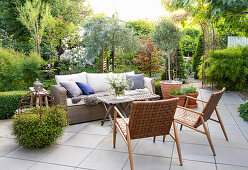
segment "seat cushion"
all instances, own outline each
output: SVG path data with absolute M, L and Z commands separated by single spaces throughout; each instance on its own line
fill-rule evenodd
M 121 118 L 117 118 L 117 125 L 120 129 L 121 131 L 124 135 L 125 137 L 127 133 L 126 130 L 126 125 L 125 121 Z M 126 118 L 126 121 L 129 122 L 129 118 Z
M 175 117 L 174 115 L 175 120 L 180 122 L 185 123 L 193 127 L 195 127 L 200 117 L 200 115 L 196 113 L 192 112 L 179 108 L 177 108 L 176 110 Z
M 82 72 L 82 73 L 67 75 L 55 75 L 55 79 L 58 86 L 60 82 L 65 82 L 69 81 L 76 82 L 80 82 L 87 83 L 87 79 L 86 74 L 87 74 L 86 72 Z
M 88 83 L 87 84 L 94 89 L 95 92 L 105 92 L 109 87 L 110 89 L 110 86 L 107 79 L 112 73 L 87 73 L 87 79 Z
M 83 94 L 87 95 L 92 94 L 94 94 L 95 93 L 93 88 L 88 85 L 88 84 L 81 82 L 76 82 L 76 83 L 81 90 L 82 90 Z

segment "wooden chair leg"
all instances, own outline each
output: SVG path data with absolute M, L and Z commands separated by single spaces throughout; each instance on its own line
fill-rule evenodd
M 217 109 L 215 109 L 216 113 L 218 119 L 223 132 L 226 139 L 228 142 L 228 137 L 226 132 L 221 118 L 219 113 Z
M 116 144 L 116 122 L 117 114 L 115 109 L 114 113 L 114 117 L 113 130 L 113 148 L 115 148 Z
M 200 116 L 202 123 L 204 128 L 205 134 L 206 135 L 211 148 L 214 156 L 216 156 L 216 154 L 212 141 L 208 130 L 204 120 L 202 116 Z
M 156 136 L 154 136 L 153 138 L 153 142 L 154 144 L 156 140 Z
M 130 162 L 130 166 L 131 170 L 134 170 L 133 163 L 133 157 L 132 152 L 131 141 L 130 136 L 129 129 L 127 129 L 127 141 L 129 156 Z
M 182 158 L 180 145 L 179 140 L 177 129 L 175 121 L 173 121 L 173 124 L 175 136 L 175 140 L 178 152 L 178 154 L 181 167 L 183 164 Z
M 165 142 L 165 137 L 167 136 L 163 135 L 163 142 Z
M 180 128 L 180 132 L 182 129 L 183 125 L 181 123 Z

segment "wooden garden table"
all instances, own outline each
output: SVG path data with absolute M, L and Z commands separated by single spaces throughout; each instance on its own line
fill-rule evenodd
M 119 108 L 119 109 L 125 117 L 128 117 L 128 115 L 126 115 L 126 112 L 129 107 L 132 103 L 134 101 L 144 101 L 158 99 L 160 98 L 160 96 L 155 94 L 145 93 L 138 93 L 136 94 L 124 95 L 122 99 L 118 99 L 113 95 L 97 97 L 97 101 L 98 100 L 103 103 L 103 104 L 105 108 L 106 112 L 104 119 L 101 121 L 101 125 L 102 127 L 108 117 L 109 119 L 112 125 L 113 125 L 113 121 L 111 116 L 111 112 L 115 106 Z M 123 105 L 124 103 L 124 107 Z

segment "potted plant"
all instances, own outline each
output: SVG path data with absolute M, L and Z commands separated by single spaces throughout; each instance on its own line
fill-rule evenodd
M 184 106 L 185 104 L 186 95 L 182 90 L 176 89 L 178 90 L 170 90 L 169 93 L 169 98 L 179 98 L 178 105 L 180 106 Z
M 55 143 L 57 139 L 63 135 L 63 130 L 68 124 L 67 111 L 57 106 L 53 106 L 51 107 L 33 107 L 25 109 L 21 112 L 17 112 L 15 113 L 12 125 L 13 129 L 13 135 L 15 136 L 16 140 L 19 144 L 25 148 L 30 148 L 34 149 L 43 148 L 47 147 Z
M 162 18 L 162 19 L 155 27 L 151 35 L 151 38 L 154 44 L 162 51 L 166 52 L 168 60 L 168 76 L 169 80 L 167 81 L 162 81 L 160 82 L 161 86 L 161 89 L 163 94 L 163 98 L 169 98 L 169 91 L 172 90 L 176 90 L 176 89 L 180 90 L 181 86 L 181 82 L 177 81 L 172 81 L 171 77 L 170 62 L 170 57 L 173 51 L 175 51 L 180 40 L 180 34 L 179 30 L 176 26 L 172 20 L 164 18 Z
M 129 88 L 129 84 L 125 77 L 123 76 L 118 76 L 110 78 L 107 77 L 108 82 L 110 85 L 110 89 L 113 89 L 114 91 L 115 97 L 118 99 L 122 99 L 124 95 L 125 89 L 128 89 Z
M 196 87 L 195 87 L 191 85 L 189 86 L 188 86 L 184 88 L 183 89 L 183 90 L 187 96 L 188 96 L 192 97 L 197 98 L 199 94 Z M 189 98 L 187 98 L 186 105 L 184 105 L 188 108 L 197 108 L 198 104 L 197 104 L 196 100 Z

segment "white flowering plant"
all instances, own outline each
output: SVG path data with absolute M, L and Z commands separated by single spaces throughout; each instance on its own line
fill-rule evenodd
M 111 87 L 110 88 L 114 90 L 116 98 L 117 96 L 121 96 L 124 95 L 125 89 L 129 89 L 130 88 L 130 84 L 132 84 L 129 80 L 125 80 L 127 79 L 123 76 L 114 76 L 111 78 L 107 77 L 108 83 L 109 83 Z

